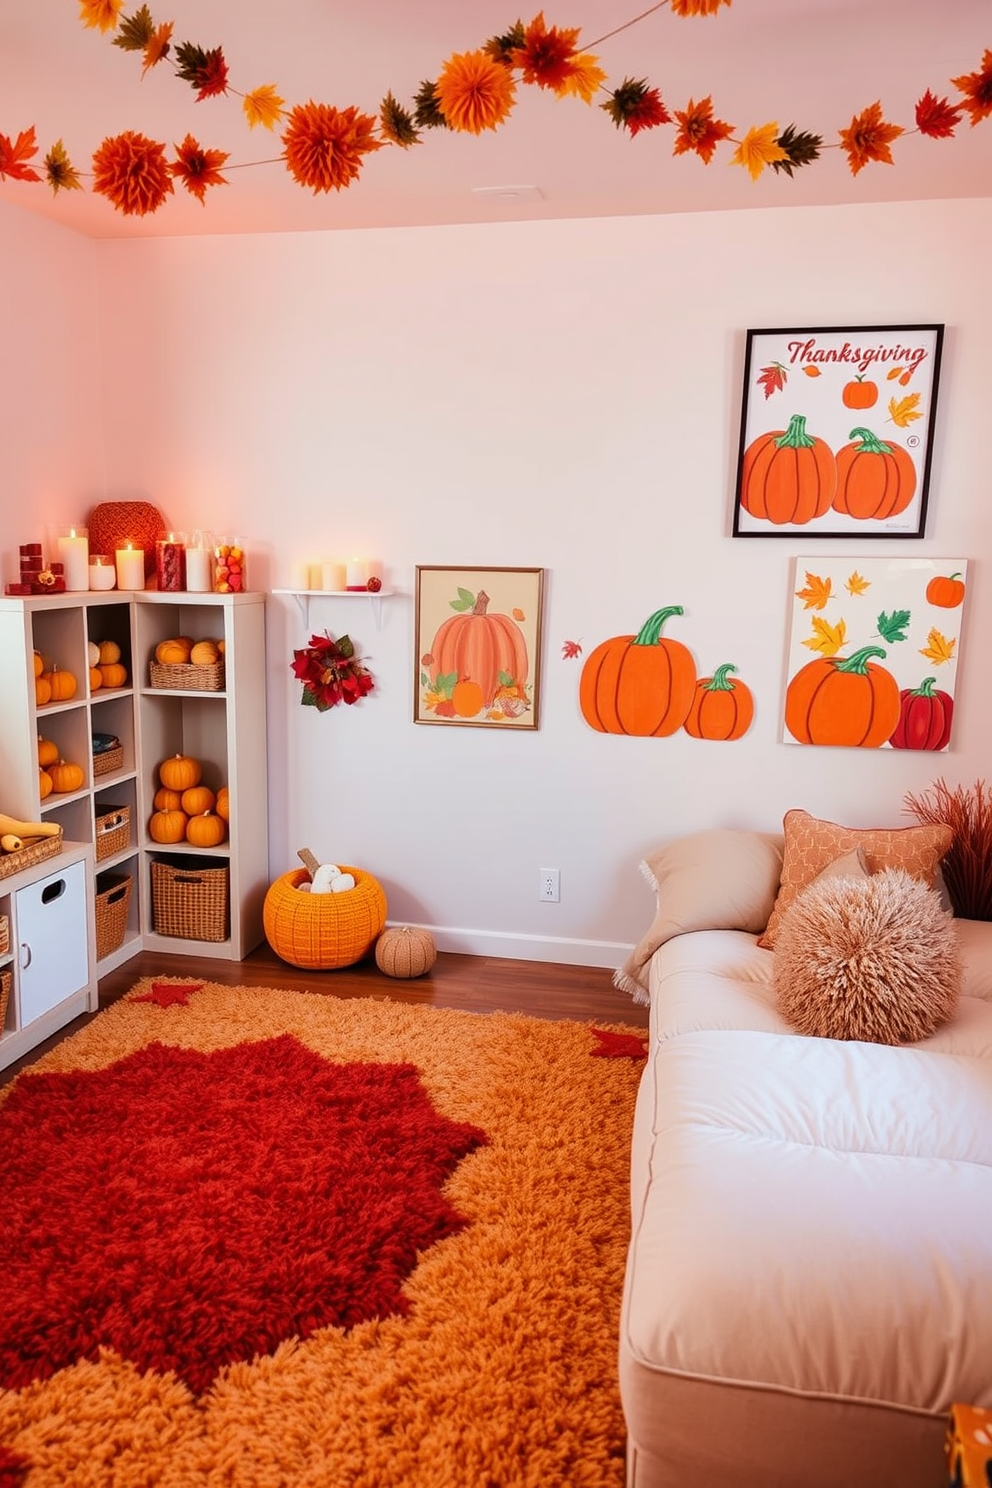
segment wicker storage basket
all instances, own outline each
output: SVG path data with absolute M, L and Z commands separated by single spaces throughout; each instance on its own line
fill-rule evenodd
M 8 953 L 9 948 L 9 917 L 6 915 L 0 915 L 0 955 Z
M 150 684 L 153 689 L 208 691 L 220 691 L 224 689 L 225 673 L 223 661 L 207 665 L 185 664 L 163 664 L 152 661 L 150 665 Z
M 122 769 L 124 762 L 124 752 L 122 744 L 114 748 L 93 754 L 93 776 L 98 777 Z
M 37 842 L 17 851 L 0 853 L 0 878 L 18 873 L 60 853 L 62 849 L 63 836 L 60 828 L 57 835 L 41 838 Z
M 208 867 L 200 858 L 179 858 L 172 860 L 152 860 L 151 868 L 153 916 L 155 932 L 160 935 L 194 940 L 219 941 L 226 939 L 228 931 L 229 871 L 228 866 Z
M 95 857 L 98 862 L 125 850 L 130 846 L 130 806 L 102 804 L 98 809 L 100 813 L 95 817 Z
M 132 889 L 132 875 L 107 872 L 98 876 L 96 884 L 95 907 L 96 951 L 97 961 L 101 960 L 121 945 L 124 938 Z
M 293 870 L 281 876 L 268 889 L 263 906 L 263 927 L 270 945 L 280 958 L 302 969 L 334 969 L 354 964 L 368 954 L 385 925 L 387 906 L 385 893 L 375 877 L 354 867 L 341 865 L 341 873 L 351 873 L 355 879 L 355 888 L 341 893 L 314 894 L 299 891 L 298 885 L 311 879 L 306 869 Z
M 12 986 L 12 974 L 8 972 L 0 972 L 0 1032 L 3 1029 Z

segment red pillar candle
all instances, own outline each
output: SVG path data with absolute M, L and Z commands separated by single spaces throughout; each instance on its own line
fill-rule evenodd
M 157 587 L 159 591 L 184 591 L 186 586 L 185 563 L 185 543 L 183 535 L 178 533 L 169 533 L 163 538 L 157 540 L 155 554 Z

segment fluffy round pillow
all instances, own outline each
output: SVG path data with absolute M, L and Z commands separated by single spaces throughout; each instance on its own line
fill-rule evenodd
M 942 909 L 937 893 L 902 869 L 892 869 L 867 877 L 821 879 L 802 892 L 784 914 L 775 948 L 773 982 L 781 1014 L 795 1028 L 804 1035 L 889 1044 L 912 1043 L 930 1035 L 955 1012 L 961 979 L 961 958 L 953 917 Z

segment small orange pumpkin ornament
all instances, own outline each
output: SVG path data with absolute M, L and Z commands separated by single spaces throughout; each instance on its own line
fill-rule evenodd
M 204 640 L 196 643 L 191 649 L 189 657 L 190 662 L 195 665 L 215 665 L 219 659 L 219 654 L 215 642 L 208 640 Z
M 904 448 L 894 443 L 883 442 L 867 428 L 854 428 L 849 437 L 853 442 L 843 446 L 836 454 L 836 490 L 832 503 L 835 511 L 862 520 L 885 520 L 905 510 L 912 500 L 917 484 L 916 468 L 911 457 Z
M 758 436 L 746 449 L 742 463 L 740 502 L 744 510 L 775 525 L 804 525 L 830 510 L 837 484 L 836 460 L 830 446 L 822 439 L 807 433 L 805 416 L 795 414 L 785 431 L 775 430 Z
M 696 678 L 695 664 L 689 650 L 680 642 L 660 635 L 667 618 L 685 613 L 680 605 L 654 611 L 636 635 L 616 636 L 598 645 L 588 656 L 581 673 L 579 700 L 583 716 L 592 729 L 606 733 L 658 737 L 671 735 L 683 726 L 692 705 Z
M 75 791 L 81 788 L 85 779 L 85 773 L 81 765 L 61 759 L 47 769 L 52 782 L 53 790 L 57 793 L 63 793 Z
M 117 662 L 113 663 L 100 663 L 99 670 L 104 686 L 108 688 L 117 688 L 126 685 L 128 678 L 127 670 L 123 664 Z
M 716 741 L 728 741 L 738 739 L 746 733 L 753 719 L 754 705 L 752 692 L 742 681 L 729 679 L 729 673 L 736 671 L 736 667 L 730 663 L 719 666 L 712 676 L 697 681 L 691 709 L 684 725 L 685 730 L 691 737 Z
M 158 811 L 182 810 L 182 793 L 161 786 L 156 792 L 153 799 L 154 808 Z
M 149 821 L 149 832 L 153 840 L 162 844 L 174 844 L 184 841 L 188 818 L 183 811 L 174 810 L 155 810 Z
M 872 663 L 871 657 L 885 658 L 887 652 L 875 646 L 865 646 L 846 659 L 837 657 L 819 658 L 803 666 L 790 681 L 786 692 L 785 721 L 791 735 L 801 744 L 870 747 L 878 747 L 887 742 L 899 722 L 901 707 L 900 689 L 895 677 L 886 669 Z
M 214 792 L 208 787 L 201 784 L 189 788 L 182 793 L 180 800 L 181 808 L 191 817 L 215 810 L 216 800 Z
M 45 670 L 45 666 L 42 654 L 36 650 L 33 653 L 33 665 L 34 675 L 36 679 L 41 677 Z
M 194 846 L 201 848 L 213 848 L 223 842 L 226 836 L 226 824 L 223 819 L 212 811 L 206 811 L 189 818 L 185 830 L 186 839 Z
M 965 584 L 958 571 L 950 576 L 936 575 L 929 582 L 925 591 L 927 601 L 932 605 L 943 608 L 955 608 L 962 604 L 965 594 Z
M 190 659 L 191 646 L 187 644 L 182 638 L 164 640 L 157 645 L 155 652 L 155 661 L 161 665 L 186 665 Z
M 50 690 L 50 699 L 54 702 L 69 701 L 77 692 L 77 680 L 72 672 L 53 665 L 51 669 L 43 675 L 41 680 L 47 680 Z
M 202 776 L 202 767 L 195 758 L 178 753 L 176 755 L 162 762 L 159 767 L 159 776 L 161 784 L 170 789 L 181 792 L 200 783 Z
M 435 963 L 437 954 L 436 945 L 431 933 L 423 928 L 405 925 L 385 929 L 375 943 L 375 958 L 378 968 L 387 975 L 400 979 L 414 978 L 426 974 Z

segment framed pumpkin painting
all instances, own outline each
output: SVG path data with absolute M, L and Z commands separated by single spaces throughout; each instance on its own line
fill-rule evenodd
M 925 534 L 943 325 L 748 330 L 733 525 L 734 537 L 792 536 L 838 538 L 921 538 Z
M 809 556 L 796 559 L 782 741 L 795 744 L 943 752 L 950 744 L 956 699 L 968 566 L 965 559 L 835 558 Z
M 424 565 L 416 568 L 414 722 L 433 725 L 466 725 L 493 728 L 534 729 L 538 728 L 544 583 L 543 568 L 449 567 Z

